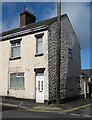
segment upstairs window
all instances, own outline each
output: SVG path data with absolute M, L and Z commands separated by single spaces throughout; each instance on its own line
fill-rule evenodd
M 72 58 L 72 49 L 68 49 L 68 57 L 71 58 Z
M 24 73 L 13 73 L 11 74 L 10 75 L 10 88 L 19 89 L 25 88 L 24 87 Z
M 43 38 L 41 37 L 42 38 L 37 38 L 37 43 L 36 54 L 42 54 L 43 52 Z
M 20 52 L 21 44 L 21 40 L 14 40 L 16 41 L 11 41 L 11 58 L 16 58 L 20 57 Z
M 40 55 L 43 54 L 43 35 L 45 34 L 38 34 L 40 35 L 35 35 L 36 39 L 36 55 Z
M 20 42 L 16 42 L 18 43 L 13 43 L 12 46 L 12 56 L 13 58 L 18 57 L 20 57 Z

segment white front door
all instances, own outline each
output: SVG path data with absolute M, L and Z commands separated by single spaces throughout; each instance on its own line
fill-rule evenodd
M 44 103 L 44 77 L 43 73 L 37 73 L 36 78 L 36 102 L 39 103 Z

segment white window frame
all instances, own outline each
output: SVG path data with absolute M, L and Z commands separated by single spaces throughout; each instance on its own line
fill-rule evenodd
M 43 38 L 44 33 L 40 33 L 40 34 L 35 35 L 36 39 L 36 55 L 39 55 L 37 56 L 42 55 L 43 55 Z M 39 45 L 37 44 L 41 43 L 42 45 L 41 46 L 42 48 L 41 49 L 42 51 L 40 53 L 39 50 Z
M 9 59 L 20 58 L 21 58 L 21 42 L 22 38 L 16 40 L 12 40 L 10 41 L 11 45 L 11 58 Z M 17 55 L 15 54 L 14 56 L 14 48 L 16 48 L 16 50 L 19 46 L 19 54 Z
M 39 37 L 38 39 L 37 37 L 36 48 L 36 54 L 43 54 L 43 41 L 43 37 Z M 39 50 L 39 43 L 41 43 L 41 48 L 42 46 L 41 50 L 42 50 L 40 53 Z
M 25 83 L 24 74 L 22 71 L 22 73 L 10 73 L 10 85 L 10 89 L 24 89 L 25 88 L 24 85 L 25 87 L 24 81 Z M 11 84 L 11 79 L 15 78 L 13 77 L 11 77 L 12 74 L 14 75 L 15 74 L 16 75 L 15 80 L 18 78 L 23 78 L 23 87 L 14 87 L 16 86 L 12 87 Z M 19 74 L 23 74 L 22 76 Z
M 19 54 L 18 56 L 13 56 L 13 50 L 15 48 L 17 49 L 19 47 L 19 50 L 21 48 L 20 42 L 17 42 L 12 44 L 12 54 L 11 54 L 12 56 L 11 56 L 12 58 L 20 57 L 20 53 Z M 19 52 L 20 52 L 20 51 Z

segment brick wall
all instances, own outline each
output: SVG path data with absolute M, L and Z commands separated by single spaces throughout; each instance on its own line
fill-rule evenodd
M 31 12 L 24 10 L 26 11 L 22 11 L 22 13 L 20 15 L 20 27 L 22 27 L 32 23 L 35 23 L 36 19 L 36 18 L 33 13 L 32 15 Z
M 26 15 L 24 14 L 25 15 L 21 15 L 20 18 L 20 27 L 21 27 L 26 25 Z

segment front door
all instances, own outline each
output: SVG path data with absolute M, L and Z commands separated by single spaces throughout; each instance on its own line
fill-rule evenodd
M 44 73 L 37 73 L 36 76 L 36 102 L 39 103 L 44 103 Z

